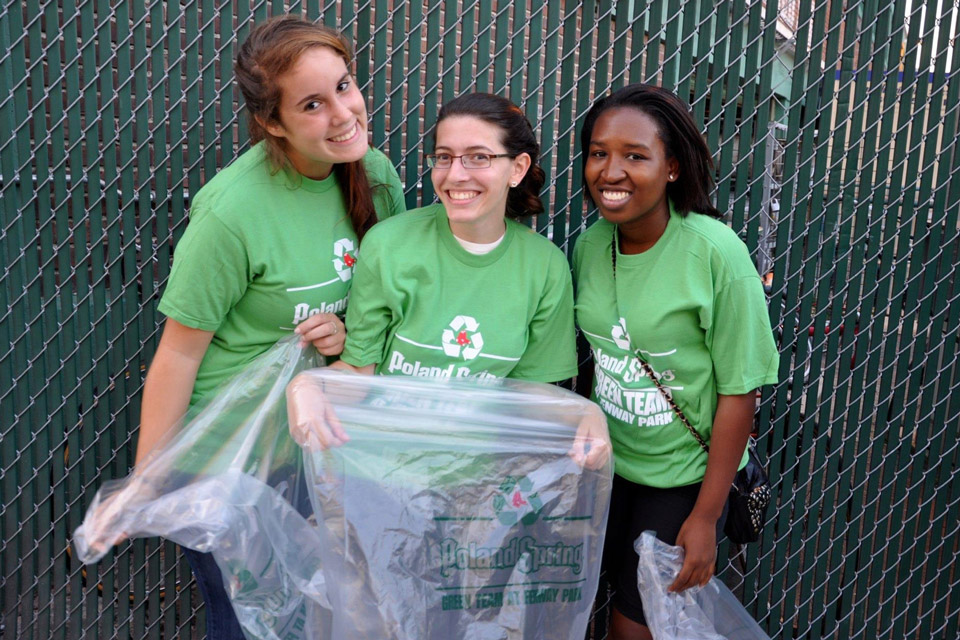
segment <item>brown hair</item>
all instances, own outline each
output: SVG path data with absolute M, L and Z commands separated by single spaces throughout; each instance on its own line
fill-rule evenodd
M 279 122 L 282 92 L 277 82 L 278 78 L 290 70 L 305 51 L 315 47 L 327 47 L 339 55 L 350 70 L 352 63 L 351 49 L 347 40 L 338 31 L 293 15 L 284 15 L 272 18 L 254 27 L 240 48 L 236 61 L 235 75 L 247 108 L 249 133 L 252 143 L 263 141 L 268 159 L 274 172 L 293 169 L 285 150 L 285 140 L 271 135 L 261 123 Z M 341 186 L 350 218 L 359 240 L 377 221 L 371 190 L 363 159 L 354 162 L 333 164 L 333 172 Z

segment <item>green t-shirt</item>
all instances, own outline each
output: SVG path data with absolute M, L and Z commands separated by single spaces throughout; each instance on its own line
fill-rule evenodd
M 468 253 L 453 236 L 442 205 L 437 203 L 380 224 L 364 238 L 364 260 L 358 264 L 353 294 L 346 322 L 348 333 L 342 360 L 357 367 L 376 363 L 379 374 L 443 377 L 505 377 L 550 383 L 569 378 L 576 373 L 572 285 L 568 265 L 561 251 L 547 239 L 518 223 L 508 220 L 504 240 L 491 252 L 480 256 Z
M 773 337 L 761 283 L 745 245 L 729 227 L 717 220 L 694 212 L 684 217 L 672 210 L 664 235 L 648 251 L 633 255 L 618 254 L 615 280 L 610 259 L 615 225 L 600 219 L 579 238 L 574 253 L 574 272 L 577 285 L 576 313 L 579 326 L 591 345 L 596 369 L 592 397 L 606 412 L 615 456 L 615 472 L 633 482 L 656 487 L 682 486 L 702 481 L 708 458 L 646 375 L 632 352 L 639 349 L 693 426 L 709 442 L 719 394 L 737 395 L 777 381 L 779 357 Z
M 281 171 L 272 173 L 261 142 L 220 172 L 196 194 L 191 207 L 189 224 L 176 249 L 173 268 L 159 307 L 160 312 L 189 327 L 215 332 L 200 367 L 191 399 L 191 406 L 291 332 L 299 322 L 318 312 L 344 314 L 357 255 L 357 238 L 347 213 L 342 192 L 334 175 L 319 181 Z M 371 149 L 364 158 L 379 219 L 387 218 L 405 210 L 402 189 L 396 170 L 382 152 Z

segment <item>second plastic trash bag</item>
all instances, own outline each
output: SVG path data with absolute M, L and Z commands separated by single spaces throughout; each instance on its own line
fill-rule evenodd
M 470 638 L 584 638 L 597 586 L 612 474 L 610 461 L 598 469 L 584 469 L 569 456 L 578 424 L 596 412 L 595 405 L 553 386 L 501 380 L 444 380 L 359 376 L 315 368 L 300 375 L 323 385 L 325 401 L 350 435 L 345 445 L 321 452 L 304 452 L 290 437 L 285 393 L 291 380 L 313 361 L 294 340 L 282 341 L 231 381 L 163 447 L 125 480 L 107 483 L 99 490 L 73 540 L 80 560 L 93 563 L 126 538 L 159 536 L 214 555 L 246 636 L 258 640 L 306 640 Z
M 635 542 L 635 548 L 639 556 L 638 573 L 638 585 L 646 619 L 655 640 L 771 640 L 745 610 L 736 597 L 718 578 L 714 577 L 703 587 L 693 587 L 681 593 L 668 593 L 667 589 L 673 582 L 683 565 L 683 549 L 659 541 L 653 532 L 645 531 Z
M 308 371 L 333 408 L 350 440 L 345 445 L 309 455 L 306 468 L 323 543 L 321 550 L 333 612 L 333 637 L 344 638 L 450 639 L 584 638 L 596 592 L 612 475 L 609 461 L 598 470 L 583 469 L 569 455 L 577 425 L 597 409 L 574 394 L 551 386 L 506 380 L 470 381 L 358 376 L 327 370 Z

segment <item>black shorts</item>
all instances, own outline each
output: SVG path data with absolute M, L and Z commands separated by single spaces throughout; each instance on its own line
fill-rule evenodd
M 655 531 L 658 539 L 673 545 L 683 523 L 692 511 L 702 483 L 673 488 L 663 489 L 636 484 L 615 474 L 612 489 L 610 511 L 604 547 L 603 562 L 604 571 L 614 591 L 612 601 L 615 608 L 626 617 L 640 624 L 646 625 L 637 583 L 638 556 L 633 547 L 634 542 L 645 529 Z M 723 526 L 727 515 L 726 504 L 717 525 L 717 541 L 721 539 Z

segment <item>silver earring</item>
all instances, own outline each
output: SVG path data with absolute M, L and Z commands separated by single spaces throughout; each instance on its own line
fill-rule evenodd
M 511 188 L 513 188 L 517 187 L 518 183 L 516 182 L 511 182 L 510 184 Z

